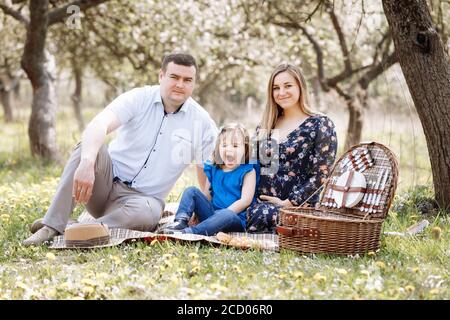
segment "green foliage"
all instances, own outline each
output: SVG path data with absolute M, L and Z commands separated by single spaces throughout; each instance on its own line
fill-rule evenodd
M 393 210 L 400 214 L 406 214 L 411 211 L 416 212 L 423 214 L 436 214 L 438 211 L 438 205 L 434 198 L 434 192 L 431 186 L 424 185 L 421 185 L 410 188 L 400 196 L 395 197 L 393 205 Z

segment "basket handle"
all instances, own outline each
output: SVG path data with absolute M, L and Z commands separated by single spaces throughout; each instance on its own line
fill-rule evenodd
M 304 228 L 302 229 L 285 227 L 281 226 L 277 226 L 276 230 L 278 234 L 286 236 L 300 236 L 318 238 L 320 234 L 319 230 L 314 228 Z

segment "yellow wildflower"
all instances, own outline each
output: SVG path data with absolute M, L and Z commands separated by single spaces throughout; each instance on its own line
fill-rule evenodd
M 432 295 L 437 295 L 439 293 L 439 289 L 435 288 L 431 290 L 428 292 Z
M 96 284 L 93 280 L 89 279 L 82 279 L 81 282 L 83 284 L 86 286 L 88 286 L 95 287 L 96 285 Z
M 121 262 L 121 258 L 117 256 L 110 256 L 111 260 L 113 260 L 113 262 L 117 265 L 119 265 Z
M 199 255 L 197 253 L 193 252 L 192 252 L 188 254 L 189 258 L 194 259 L 198 259 L 199 257 Z
M 336 271 L 337 273 L 342 275 L 346 275 L 348 274 L 347 270 L 341 268 L 337 268 Z
M 196 273 L 201 270 L 200 266 L 196 265 L 198 266 L 194 266 L 191 270 L 191 273 Z
M 405 290 L 409 293 L 413 293 L 415 291 L 415 287 L 411 285 L 407 285 L 406 287 L 405 285 Z
M 46 258 L 51 261 L 53 261 L 57 258 L 56 257 L 53 253 L 50 252 L 46 254 Z
M 192 295 L 195 294 L 195 290 L 190 288 L 186 288 L 185 290 L 188 295 Z
M 232 266 L 233 271 L 237 272 L 238 273 L 242 273 L 242 272 L 239 266 L 235 265 Z
M 16 287 L 18 287 L 25 290 L 26 289 L 29 287 L 24 283 L 22 281 L 18 281 L 17 283 L 16 281 Z
M 415 267 L 410 270 L 414 273 L 420 272 L 418 271 L 421 270 L 417 267 Z
M 210 288 L 213 290 L 226 291 L 229 289 L 217 283 L 212 283 L 214 284 L 211 284 Z
M 321 281 L 325 282 L 326 281 L 326 277 L 320 274 L 321 273 L 316 273 L 313 278 L 316 282 L 321 282 Z
M 436 226 L 432 228 L 431 233 L 433 239 L 438 240 L 441 236 L 442 231 L 441 228 Z
M 62 283 L 60 286 L 60 288 L 65 290 L 69 289 L 70 285 L 70 283 L 66 281 L 67 282 Z
M 90 286 L 86 286 L 84 287 L 83 287 L 82 291 L 85 295 L 89 295 L 93 293 L 94 292 L 94 288 Z

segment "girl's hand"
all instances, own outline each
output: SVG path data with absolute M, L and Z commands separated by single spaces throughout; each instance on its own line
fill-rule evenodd
M 259 198 L 264 201 L 267 201 L 274 204 L 283 206 L 284 207 L 293 206 L 289 199 L 283 200 L 277 197 L 274 197 L 265 195 L 261 195 Z

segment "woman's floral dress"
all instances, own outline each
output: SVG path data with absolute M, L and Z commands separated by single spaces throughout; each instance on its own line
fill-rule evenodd
M 334 123 L 328 117 L 321 115 L 315 115 L 308 118 L 300 124 L 298 128 L 289 133 L 285 140 L 278 144 L 275 140 L 270 138 L 263 141 L 259 141 L 256 155 L 261 167 L 258 195 L 267 195 L 277 197 L 282 200 L 289 199 L 294 206 L 299 206 L 313 194 L 325 181 L 329 174 L 336 157 L 337 141 Z M 281 206 L 259 200 L 247 209 L 247 232 L 274 232 L 277 223 L 278 211 Z M 313 207 L 318 201 L 319 191 L 306 202 Z

